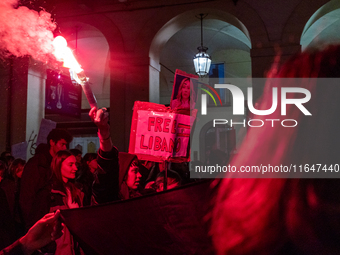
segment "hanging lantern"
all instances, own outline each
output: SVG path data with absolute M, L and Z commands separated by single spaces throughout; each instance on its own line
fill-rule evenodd
M 195 71 L 200 77 L 207 75 L 209 72 L 211 64 L 211 60 L 210 56 L 206 53 L 207 47 L 198 47 L 199 52 L 196 54 L 193 60 L 194 61 Z
M 209 49 L 208 48 L 203 46 L 203 19 L 206 15 L 204 17 L 204 14 L 200 14 L 201 24 L 201 46 L 200 46 L 197 48 L 199 52 L 196 54 L 193 60 L 196 74 L 197 74 L 201 77 L 202 77 L 208 74 L 210 69 L 211 63 L 211 57 L 205 52 Z

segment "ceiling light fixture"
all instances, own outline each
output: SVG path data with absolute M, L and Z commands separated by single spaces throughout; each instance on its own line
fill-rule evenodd
M 211 58 L 210 57 L 206 52 L 208 49 L 207 47 L 203 46 L 203 18 L 204 18 L 208 15 L 206 14 L 199 14 L 201 21 L 201 46 L 200 46 L 197 48 L 199 52 L 196 54 L 193 60 L 195 68 L 195 72 L 201 77 L 202 77 L 208 74 L 210 69 L 211 62 Z

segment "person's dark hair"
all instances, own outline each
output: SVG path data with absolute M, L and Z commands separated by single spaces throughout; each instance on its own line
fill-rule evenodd
M 176 183 L 180 183 L 178 184 L 181 185 L 182 179 L 178 173 L 176 171 L 172 170 L 167 170 L 167 178 L 170 179 L 168 178 L 175 180 Z M 156 187 L 160 185 L 159 184 L 164 182 L 165 172 L 164 170 L 157 175 L 155 182 Z
M 50 132 L 47 137 L 47 143 L 50 148 L 50 140 L 54 141 L 56 143 L 62 139 L 64 139 L 68 144 L 72 141 L 73 137 L 72 136 L 67 130 L 63 129 L 56 128 L 51 131 Z
M 82 155 L 82 153 L 79 149 L 73 148 L 75 149 L 70 149 L 70 152 L 75 156 Z
M 86 162 L 91 161 L 97 158 L 97 153 L 86 153 L 83 158 L 82 160 L 83 164 L 84 165 L 88 166 L 87 165 Z
M 81 172 L 78 174 L 80 174 L 84 177 L 87 176 L 92 177 L 93 174 L 92 173 L 87 163 L 88 162 L 93 161 L 91 160 L 97 159 L 97 153 L 86 153 L 82 159 L 81 166 L 82 164 Z
M 7 155 L 3 160 L 5 163 L 8 170 L 10 164 L 12 163 L 15 158 L 11 155 Z M 10 175 L 10 173 L 8 172 L 6 172 L 6 175 Z
M 20 158 L 16 158 L 18 159 L 13 160 L 9 167 L 9 172 L 13 179 L 15 180 L 19 179 L 18 178 L 16 174 L 17 170 L 20 166 L 24 166 L 26 163 L 26 161 Z
M 185 184 L 192 181 L 190 178 L 190 173 L 189 166 L 188 162 L 184 162 L 178 163 L 173 162 L 172 164 L 171 162 L 171 170 L 172 170 L 178 173 L 181 179 L 181 185 Z
M 71 180 L 66 183 L 65 184 L 62 178 L 62 176 L 61 169 L 63 161 L 67 158 L 71 156 L 75 156 L 68 150 L 61 150 L 56 153 L 57 154 L 52 158 L 51 168 L 56 178 L 60 185 L 62 183 L 65 189 L 68 188 L 70 189 L 72 198 L 72 202 L 77 202 L 80 206 L 81 204 L 79 193 L 79 189 L 76 186 L 73 180 L 72 182 Z
M 9 151 L 4 151 L 2 152 L 0 157 L 3 158 L 5 158 L 7 156 L 11 156 L 11 152 Z

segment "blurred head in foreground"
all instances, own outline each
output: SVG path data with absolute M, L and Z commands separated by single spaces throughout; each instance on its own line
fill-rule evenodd
M 311 99 L 303 105 L 311 112 L 312 116 L 307 116 L 295 105 L 287 105 L 287 116 L 282 116 L 279 109 L 269 116 L 256 116 L 256 119 L 295 119 L 299 124 L 295 127 L 284 127 L 280 123 L 274 126 L 266 125 L 260 128 L 250 128 L 237 156 L 233 160 L 230 164 L 237 167 L 266 165 L 279 166 L 297 166 L 298 173 L 303 166 L 303 171 L 299 174 L 285 174 L 275 173 L 271 175 L 237 174 L 221 181 L 217 193 L 212 215 L 211 233 L 217 254 L 340 254 L 340 217 L 340 180 L 333 179 L 319 179 L 315 178 L 327 178 L 327 171 L 315 173 L 305 171 L 304 167 L 308 164 L 309 169 L 314 165 L 320 164 L 328 167 L 337 165 L 340 152 L 339 118 L 340 106 L 340 84 L 336 86 L 320 78 L 340 77 L 340 46 L 332 46 L 320 51 L 299 53 L 282 66 L 274 78 L 279 78 L 266 83 L 263 95 L 256 109 L 270 109 L 272 102 L 272 87 L 278 87 L 278 106 L 280 106 L 280 89 L 284 87 L 300 87 L 308 89 L 311 94 Z M 301 98 L 301 93 L 289 93 L 288 98 Z M 288 82 L 283 78 L 306 78 L 302 80 Z M 262 178 L 274 177 L 269 179 Z

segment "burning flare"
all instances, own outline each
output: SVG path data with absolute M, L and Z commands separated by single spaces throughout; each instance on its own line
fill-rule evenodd
M 89 80 L 86 76 L 81 66 L 77 61 L 73 54 L 71 49 L 67 46 L 67 42 L 63 36 L 57 36 L 53 42 L 54 50 L 54 54 L 58 61 L 62 61 L 64 67 L 69 68 L 71 79 L 74 80 L 81 85 L 84 92 L 86 96 L 91 108 L 97 107 L 97 102 L 95 97 L 90 87 Z
M 73 54 L 72 50 L 68 47 L 67 46 L 67 42 L 64 37 L 60 36 L 58 36 L 54 39 L 53 43 L 54 49 L 54 54 L 57 59 L 58 60 L 62 62 L 63 62 L 63 66 L 70 69 L 71 77 L 72 78 L 78 82 L 79 84 L 84 85 L 84 83 L 89 80 L 88 79 L 85 74 L 83 69 L 82 69 L 80 64 L 77 61 Z

